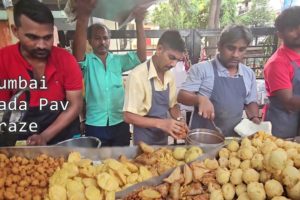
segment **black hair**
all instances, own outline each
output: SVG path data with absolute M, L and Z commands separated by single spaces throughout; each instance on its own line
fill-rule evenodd
M 220 46 L 223 46 L 224 44 L 233 43 L 241 39 L 244 39 L 248 46 L 250 44 L 253 38 L 253 37 L 252 33 L 250 29 L 242 25 L 231 25 L 226 27 L 222 30 L 222 31 L 218 42 Z
M 275 28 L 278 30 L 276 31 L 282 32 L 288 28 L 292 28 L 296 27 L 300 25 L 300 6 L 295 6 L 288 8 L 283 11 L 282 12 L 280 15 L 278 15 L 275 21 Z
M 15 5 L 13 9 L 14 17 L 14 21 L 16 26 L 19 27 L 21 26 L 20 19 L 21 15 L 24 15 L 30 19 L 38 23 L 45 24 L 54 24 L 54 18 L 52 14 L 50 9 L 44 4 L 36 0 L 19 0 Z
M 103 29 L 107 31 L 109 38 L 111 37 L 111 33 L 110 29 L 107 29 L 109 28 L 105 25 L 101 23 L 96 23 L 91 25 L 90 25 L 87 30 L 87 38 L 88 40 L 92 38 L 92 34 L 93 30 L 98 29 Z
M 158 42 L 158 45 L 161 45 L 167 48 L 181 52 L 185 52 L 185 43 L 181 36 L 179 32 L 175 30 L 168 30 L 163 33 Z

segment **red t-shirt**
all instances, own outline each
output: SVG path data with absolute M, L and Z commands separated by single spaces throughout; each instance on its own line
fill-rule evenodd
M 70 53 L 65 50 L 61 48 L 56 47 L 52 47 L 52 49 L 45 70 L 46 89 L 41 90 L 39 89 L 30 91 L 31 96 L 30 101 L 30 106 L 39 106 L 40 100 L 41 98 L 45 98 L 49 101 L 60 101 L 65 99 L 66 95 L 66 91 L 82 90 L 82 74 L 79 66 L 74 57 Z M 3 81 L 8 80 L 19 80 L 21 76 L 23 80 L 26 79 L 28 84 L 30 80 L 30 76 L 27 70 L 32 71 L 32 68 L 26 60 L 24 59 L 19 50 L 19 43 L 14 45 L 8 46 L 0 49 L 0 86 L 3 86 Z M 0 101 L 8 101 L 11 97 L 17 90 L 12 90 L 0 89 Z
M 287 47 L 283 45 L 269 58 L 269 59 L 266 64 L 264 70 L 264 74 L 266 89 L 268 96 L 273 96 L 275 91 L 283 89 L 292 89 L 293 84 L 294 70 L 293 66 L 290 62 L 296 62 L 300 67 L 300 54 L 298 54 L 294 51 Z

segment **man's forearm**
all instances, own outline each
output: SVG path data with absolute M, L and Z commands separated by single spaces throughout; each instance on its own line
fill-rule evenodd
M 71 104 L 69 108 L 61 113 L 53 123 L 40 134 L 46 139 L 47 143 L 48 142 L 53 138 L 60 132 L 65 128 L 77 117 L 78 117 L 80 112 L 81 112 L 82 106 L 82 101 L 80 102 L 78 102 Z
M 84 16 L 78 16 L 76 24 L 76 28 L 74 37 L 73 46 L 73 54 L 77 61 L 83 61 L 84 59 L 86 49 L 87 31 L 89 16 L 88 16 L 82 15 Z
M 133 124 L 140 127 L 145 128 L 160 128 L 160 121 L 161 123 L 162 119 L 153 118 L 141 116 L 130 112 L 124 112 L 124 120 L 126 123 Z
M 143 24 L 143 21 L 136 21 L 137 35 L 137 53 L 139 58 L 141 62 L 144 62 L 146 59 L 146 39 L 145 32 Z
M 198 95 L 192 92 L 191 92 L 184 90 L 180 90 L 178 94 L 177 100 L 178 102 L 188 106 L 197 106 L 199 103 L 199 99 L 202 97 Z
M 255 117 L 259 118 L 259 111 L 258 104 L 255 102 L 253 102 L 245 106 L 245 110 L 248 118 L 251 119 L 255 118 Z

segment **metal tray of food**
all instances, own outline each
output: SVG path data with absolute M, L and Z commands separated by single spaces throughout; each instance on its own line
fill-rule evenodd
M 159 176 L 154 177 L 147 180 L 133 185 L 127 188 L 116 193 L 116 199 L 120 199 L 124 198 L 131 193 L 135 191 L 144 187 L 155 186 L 160 184 L 164 182 L 162 181 L 169 176 L 173 171 L 176 168 L 173 168 L 171 169 Z M 209 158 L 212 159 L 216 157 L 219 151 L 225 145 L 221 145 L 217 147 L 206 152 L 199 157 L 195 160 L 191 162 L 190 162 L 187 164 L 197 161 L 204 161 L 204 160 Z M 179 167 L 183 168 L 184 164 Z
M 63 157 L 67 158 L 68 155 L 72 152 L 79 152 L 82 157 L 90 159 L 96 161 L 103 160 L 109 158 L 113 158 L 117 159 L 120 155 L 124 155 L 129 158 L 132 158 L 139 154 L 139 146 L 125 147 L 115 147 L 109 148 L 111 147 L 93 148 L 72 147 L 50 146 L 18 146 L 16 147 L 0 147 L 0 153 L 4 153 L 8 156 L 20 156 L 28 158 L 34 158 L 41 154 L 46 154 L 53 157 Z
M 73 147 L 51 146 L 17 146 L 15 147 L 0 147 L 0 153 L 4 153 L 8 156 L 20 156 L 28 158 L 34 158 L 42 154 L 46 154 L 53 157 L 62 157 L 66 158 L 72 152 L 79 152 L 82 157 L 90 159 L 94 161 L 100 161 L 105 159 L 110 158 L 118 159 L 121 155 L 123 155 L 130 159 L 135 157 L 141 153 L 139 146 L 114 147 L 89 148 L 77 147 Z M 178 146 L 184 147 L 190 147 L 193 145 L 179 145 L 177 146 L 173 145 L 167 146 L 153 146 L 155 150 L 162 147 L 166 147 L 170 149 L 173 149 Z M 202 148 L 205 153 L 214 150 L 211 148 Z

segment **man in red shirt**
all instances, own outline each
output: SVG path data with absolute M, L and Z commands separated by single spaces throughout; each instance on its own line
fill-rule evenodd
M 265 120 L 272 122 L 272 131 L 273 135 L 284 138 L 294 137 L 299 135 L 299 126 L 300 94 L 300 6 L 295 6 L 285 10 L 276 18 L 275 25 L 277 31 L 278 37 L 282 39 L 283 43 L 266 63 L 264 71 L 265 80 L 266 84 L 266 88 L 270 102 L 266 107 Z
M 26 109 L 25 115 L 23 121 L 29 124 L 36 123 L 37 127 L 35 131 L 28 130 L 17 139 L 27 139 L 27 144 L 32 145 L 41 145 L 52 144 L 70 138 L 79 131 L 78 115 L 82 107 L 82 77 L 80 69 L 74 57 L 65 50 L 53 46 L 53 37 L 54 19 L 50 9 L 43 4 L 36 0 L 20 0 L 14 7 L 14 16 L 15 26 L 13 30 L 14 35 L 19 39 L 19 43 L 4 48 L 0 50 L 0 102 L 9 105 L 9 99 L 23 88 L 25 84 L 29 87 L 30 95 L 29 105 Z M 19 101 L 19 105 L 25 102 L 23 95 Z M 17 108 L 10 108 L 10 111 L 21 110 L 21 106 Z M 16 84 L 12 84 L 12 80 L 16 80 Z M 9 132 L 8 126 L 5 126 L 7 132 Z M 11 132 L 21 132 L 19 130 Z M 4 121 L 9 120 L 5 117 Z

